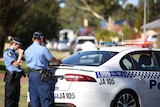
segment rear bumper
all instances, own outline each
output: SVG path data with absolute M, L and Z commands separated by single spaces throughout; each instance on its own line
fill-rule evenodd
M 68 103 L 69 104 L 65 103 L 55 103 L 55 107 L 76 107 L 74 104 Z
M 71 104 L 67 103 L 69 104 L 65 103 L 56 103 L 55 102 L 54 107 L 77 107 L 75 105 L 70 103 Z M 28 103 L 28 107 L 31 107 L 30 103 Z

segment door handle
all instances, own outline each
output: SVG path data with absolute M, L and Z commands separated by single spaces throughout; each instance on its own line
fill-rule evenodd
M 142 77 L 134 77 L 135 80 L 142 80 Z

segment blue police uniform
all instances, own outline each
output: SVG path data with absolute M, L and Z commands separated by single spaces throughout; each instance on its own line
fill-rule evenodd
M 5 79 L 4 77 L 5 85 L 5 107 L 18 107 L 19 98 L 20 94 L 20 79 L 22 70 L 20 66 L 16 67 L 12 64 L 12 62 L 18 59 L 18 55 L 12 47 L 8 47 L 10 48 L 7 48 L 3 54 L 4 62 L 6 68 Z
M 16 71 L 17 72 L 21 72 L 22 70 L 20 66 L 16 67 L 15 66 L 11 64 L 14 60 L 17 60 L 18 56 L 18 55 L 13 48 L 9 47 L 10 48 L 7 48 L 3 55 L 5 65 L 7 70 L 10 72 Z
M 48 68 L 48 64 L 50 60 L 51 60 L 53 56 L 52 55 L 46 47 L 42 46 L 37 42 L 33 42 L 25 51 L 25 57 L 27 65 L 27 66 L 29 69 L 29 92 L 31 103 L 31 107 L 53 107 L 53 99 L 52 92 L 53 90 L 51 86 L 50 81 L 47 81 L 45 82 L 40 79 L 41 77 L 41 75 L 39 71 L 43 69 L 47 69 Z

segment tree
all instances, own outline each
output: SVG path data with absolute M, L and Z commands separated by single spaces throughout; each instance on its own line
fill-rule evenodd
M 88 19 L 89 23 L 89 27 L 90 26 L 98 27 L 101 20 L 107 19 L 110 15 L 112 17 L 114 12 L 122 8 L 121 7 L 119 4 L 119 1 L 122 1 L 122 5 L 123 4 L 127 1 L 125 0 L 67 0 L 66 5 L 65 7 L 61 9 L 61 20 L 63 21 L 63 25 L 66 27 L 74 26 L 75 27 L 79 26 L 79 27 L 83 26 L 83 19 Z
M 24 0 L 0 0 L 0 57 L 2 57 L 2 55 L 4 47 L 5 39 L 8 37 L 6 36 L 12 35 L 12 33 L 14 30 L 14 26 L 17 21 L 18 21 L 25 9 L 25 4 Z
M 149 21 L 156 20 L 154 19 L 160 18 L 160 11 L 159 13 L 160 9 L 160 0 L 148 0 L 147 5 L 148 3 L 148 11 L 149 17 Z
M 16 25 L 16 30 L 15 34 L 21 38 L 22 38 L 22 40 L 24 48 L 28 47 L 32 41 L 31 40 L 33 33 L 33 32 L 38 31 L 44 32 L 43 33 L 46 39 L 50 39 L 57 38 L 58 36 L 58 32 L 61 28 L 61 24 L 60 26 L 58 18 L 59 12 L 59 7 L 57 3 L 55 1 L 51 0 L 37 0 L 33 2 L 29 2 L 29 6 L 28 9 L 25 14 L 24 14 Z

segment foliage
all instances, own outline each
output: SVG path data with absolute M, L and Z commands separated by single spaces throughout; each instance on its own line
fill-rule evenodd
M 43 32 L 46 37 L 46 39 L 50 39 L 57 38 L 57 34 L 60 29 L 66 28 L 71 29 L 75 31 L 80 27 L 84 27 L 83 24 L 84 19 L 88 20 L 89 24 L 88 26 L 93 28 L 94 29 L 98 30 L 100 27 L 100 21 L 104 18 L 107 22 L 108 17 L 112 17 L 112 19 L 119 20 L 125 19 L 129 21 L 129 25 L 132 29 L 136 28 L 140 31 L 143 24 L 144 14 L 144 0 L 138 0 L 139 4 L 136 6 L 129 4 L 125 6 L 126 0 L 0 0 L 0 57 L 2 57 L 3 49 L 5 40 L 9 35 L 18 36 L 23 40 L 23 44 L 26 48 L 31 42 L 31 38 L 34 31 L 39 30 Z M 148 22 L 157 19 L 160 15 L 160 0 L 146 0 L 147 2 L 147 7 L 146 22 Z M 129 37 L 133 38 L 136 36 L 132 36 L 132 34 L 139 35 L 138 33 L 130 31 L 130 33 L 128 33 L 124 34 L 125 38 L 129 39 Z M 59 4 L 56 3 L 59 2 L 64 2 L 66 1 L 66 6 L 63 8 L 59 8 Z M 107 37 L 104 38 L 108 39 L 109 38 L 107 33 Z M 113 34 L 108 34 L 111 35 L 115 35 Z
M 135 30 L 127 26 L 123 27 L 123 30 L 124 40 L 133 39 L 141 38 L 140 37 L 140 33 L 139 32 L 135 32 Z
M 149 21 L 155 20 L 156 18 L 160 17 L 160 11 L 159 13 L 160 7 L 160 0 L 146 0 L 148 5 L 147 6 L 148 8 L 147 9 L 148 11 Z
M 52 0 L 37 0 L 36 2 L 32 2 L 28 3 L 28 8 L 25 14 L 23 14 L 23 15 L 19 21 L 16 25 L 16 28 L 15 35 L 20 37 L 22 40 L 24 48 L 25 48 L 32 42 L 31 40 L 33 32 L 38 31 L 44 32 L 43 33 L 46 39 L 50 39 L 57 38 L 58 34 L 58 32 L 61 28 L 61 27 L 60 23 L 58 19 L 59 7 L 57 3 Z
M 118 33 L 114 31 L 104 30 L 105 29 L 101 30 L 97 30 L 96 32 L 96 36 L 99 41 L 102 41 L 100 40 L 105 41 L 113 41 L 113 38 L 118 38 L 118 41 L 122 41 L 122 37 L 123 35 L 123 40 L 135 39 L 140 38 L 140 33 L 138 32 L 134 32 L 136 31 L 128 26 L 124 26 L 122 32 L 124 33 L 122 34 L 123 33 Z
M 95 2 L 94 0 L 94 5 L 97 6 L 97 5 L 101 5 L 101 9 L 98 11 L 102 13 L 100 14 L 103 14 L 105 19 L 108 19 L 109 16 L 113 15 L 113 12 L 117 11 L 117 9 L 121 9 L 121 5 L 120 7 L 119 2 L 121 0 L 96 0 Z
M 15 24 L 19 19 L 23 13 L 25 9 L 25 4 L 24 0 L 0 0 L 0 57 L 2 57 L 3 50 L 4 48 L 4 44 L 5 40 L 7 37 L 8 36 L 13 34 L 12 32 L 16 29 L 14 29 Z
M 108 16 L 110 16 L 112 15 L 114 11 L 118 11 L 116 10 L 122 7 L 118 4 L 118 1 L 120 0 L 95 0 L 97 1 L 89 0 L 67 0 L 66 5 L 64 8 L 62 8 L 60 12 L 61 12 L 60 17 L 64 28 L 70 28 L 74 30 L 78 29 L 80 27 L 84 27 L 83 23 L 84 19 L 87 19 L 89 23 L 88 27 L 89 26 L 95 28 L 99 27 L 99 24 L 101 20 L 94 16 L 100 15 L 98 16 L 104 17 L 107 21 Z
M 135 28 L 135 23 L 134 23 L 136 20 L 138 10 L 137 7 L 136 7 L 131 4 L 127 4 L 125 7 L 116 11 L 113 16 L 115 20 L 117 20 L 124 19 L 128 21 L 129 26 L 133 28 L 134 26 Z
M 82 18 L 83 16 L 80 10 L 76 8 L 77 3 L 76 0 L 67 0 L 66 5 L 64 8 L 61 8 L 60 13 L 60 17 L 61 23 L 64 29 L 65 28 L 71 29 L 75 30 L 79 28 L 82 24 L 82 20 L 83 22 Z
M 106 30 L 97 30 L 96 33 L 96 37 L 98 40 L 99 41 L 111 41 L 113 40 L 110 38 L 114 37 L 112 38 L 117 37 L 119 38 L 119 34 L 118 33 Z

